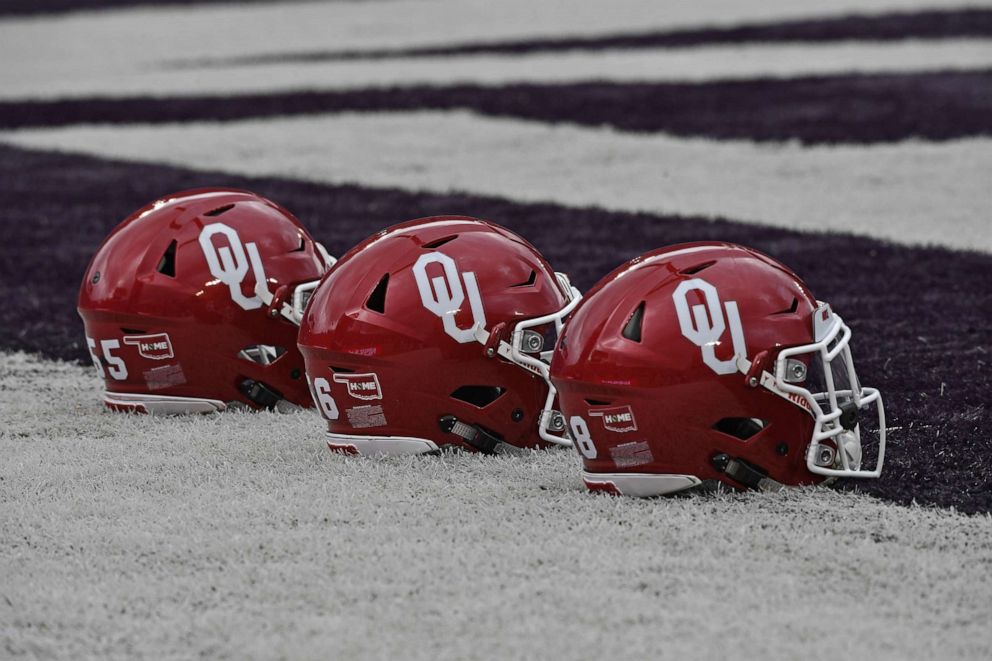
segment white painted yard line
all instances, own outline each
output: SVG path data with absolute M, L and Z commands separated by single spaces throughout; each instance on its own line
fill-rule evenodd
M 0 88 L 0 99 L 52 99 L 81 97 L 184 96 L 283 92 L 305 90 L 325 91 L 400 86 L 468 84 L 497 85 L 516 83 L 566 83 L 584 81 L 647 82 L 670 81 L 684 82 L 761 77 L 787 77 L 847 73 L 877 73 L 992 68 L 992 41 L 962 39 L 958 40 L 758 46 L 550 53 L 527 55 L 440 57 L 398 60 L 292 63 L 190 70 L 164 70 L 116 72 L 97 70 L 81 76 L 69 72 L 41 80 L 10 71 Z
M 508 119 L 483 118 L 467 112 L 352 114 L 245 122 L 119 127 L 84 127 L 0 133 L 0 142 L 35 148 L 81 152 L 103 156 L 252 175 L 282 176 L 327 183 L 348 183 L 437 192 L 460 191 L 526 201 L 548 201 L 575 206 L 595 205 L 615 210 L 714 216 L 801 230 L 849 231 L 909 244 L 931 244 L 992 252 L 992 234 L 988 229 L 988 210 L 992 201 L 987 175 L 992 169 L 992 139 L 972 139 L 941 143 L 906 142 L 892 145 L 819 147 L 677 138 Z
M 169 61 L 332 50 L 356 50 L 447 45 L 530 38 L 602 35 L 842 15 L 915 9 L 956 8 L 962 0 L 793 0 L 784 8 L 778 3 L 746 3 L 735 0 L 702 0 L 690 3 L 661 3 L 654 0 L 614 0 L 594 3 L 581 0 L 503 0 L 419 0 L 388 2 L 279 3 L 244 6 L 189 6 L 135 9 L 4 20 L 0 22 L 0 89 L 30 81 L 39 93 L 61 81 L 148 72 Z

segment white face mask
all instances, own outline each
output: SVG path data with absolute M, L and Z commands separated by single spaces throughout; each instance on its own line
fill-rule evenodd
M 849 346 L 851 332 L 838 315 L 832 313 L 829 305 L 821 303 L 814 315 L 814 343 L 782 350 L 776 358 L 774 380 L 763 379 L 763 385 L 808 410 L 815 420 L 814 430 L 807 452 L 807 467 L 812 473 L 832 477 L 878 478 L 884 461 L 885 439 L 885 418 L 881 395 L 877 389 L 862 387 L 856 374 Z M 877 456 L 874 468 L 862 468 L 862 460 L 865 447 L 877 444 Z

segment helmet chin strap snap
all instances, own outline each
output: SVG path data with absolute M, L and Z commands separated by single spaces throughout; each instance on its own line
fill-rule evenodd
M 503 441 L 477 426 L 460 421 L 455 416 L 447 415 L 439 418 L 439 428 L 446 433 L 451 433 L 462 438 L 468 444 L 483 454 L 495 454 L 495 448 Z

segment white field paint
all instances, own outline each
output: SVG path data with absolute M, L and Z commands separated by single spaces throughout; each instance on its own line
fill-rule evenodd
M 0 133 L 0 142 L 32 148 L 78 152 L 108 157 L 257 176 L 280 176 L 327 183 L 347 183 L 434 192 L 456 191 L 504 197 L 520 201 L 548 201 L 570 206 L 599 206 L 614 210 L 721 217 L 800 230 L 848 231 L 909 244 L 933 244 L 992 252 L 987 213 L 992 198 L 985 173 L 992 171 L 992 140 L 983 138 L 934 143 L 916 141 L 870 146 L 812 146 L 692 139 L 508 119 L 486 118 L 462 111 L 440 112 L 345 114 L 245 122 L 64 128 Z
M 132 8 L 0 19 L 0 51 L 6 57 L 20 54 L 16 63 L 75 63 L 79 68 L 95 62 L 112 62 L 121 54 L 131 58 L 121 66 L 137 66 L 168 61 L 321 50 L 365 50 L 463 44 L 566 36 L 594 36 L 831 17 L 989 5 L 988 0 L 968 3 L 954 0 L 793 0 L 784 6 L 778 3 L 742 3 L 735 0 L 700 0 L 690 3 L 659 3 L 654 0 L 613 0 L 607 3 L 592 3 L 581 0 L 501 0 L 401 0 L 374 2 L 284 2 L 238 6 L 212 5 Z
M 623 657 L 687 659 L 752 658 L 775 660 L 986 659 L 992 657 L 990 559 L 992 519 L 935 508 L 896 506 L 859 494 L 816 488 L 780 493 L 623 500 L 585 493 L 578 456 L 572 449 L 492 457 L 468 455 L 370 460 L 331 455 L 325 448 L 325 423 L 315 411 L 171 417 L 108 414 L 99 402 L 103 384 L 91 368 L 12 354 L 0 355 L 0 446 L 3 505 L 0 509 L 3 639 L 8 655 L 85 658 L 181 657 L 403 659 L 567 658 L 579 661 Z
M 770 77 L 774 78 L 851 73 L 891 73 L 992 68 L 992 41 L 963 39 L 939 41 L 911 41 L 880 43 L 798 44 L 728 47 L 564 52 L 527 55 L 438 57 L 389 60 L 273 64 L 199 69 L 135 69 L 124 71 L 98 69 L 80 73 L 68 69 L 32 79 L 19 70 L 0 72 L 0 99 L 59 99 L 84 97 L 181 96 L 347 90 L 400 86 L 471 84 L 492 86 L 517 83 L 624 82 L 693 82 Z
M 595 36 L 824 17 L 919 9 L 956 8 L 961 0 L 794 0 L 784 7 L 779 3 L 747 3 L 734 0 L 702 0 L 690 3 L 662 3 L 651 0 L 616 0 L 596 3 L 579 0 L 505 0 L 406 0 L 377 2 L 316 2 L 143 8 L 0 20 L 0 88 L 10 98 L 76 93 L 76 80 L 93 92 L 107 93 L 114 77 L 135 86 L 133 77 L 152 73 L 168 62 L 306 52 L 442 46 L 548 37 Z

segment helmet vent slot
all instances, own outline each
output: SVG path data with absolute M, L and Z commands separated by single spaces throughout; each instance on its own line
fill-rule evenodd
M 611 402 L 600 400 L 589 399 L 585 399 L 586 404 L 590 406 L 607 406 L 611 405 Z
M 329 366 L 333 373 L 354 373 L 353 369 L 335 366 Z
M 422 245 L 422 248 L 427 249 L 435 249 L 457 238 L 458 235 L 451 235 Z
M 175 277 L 175 257 L 177 245 L 177 241 L 173 239 L 168 246 L 162 256 L 157 267 L 158 272 L 169 277 Z
M 238 357 L 249 362 L 261 365 L 269 365 L 273 363 L 288 351 L 283 347 L 268 345 L 253 345 L 244 348 L 238 353 Z
M 682 275 L 693 275 L 698 273 L 710 267 L 715 264 L 715 259 L 710 261 L 701 263 L 687 268 L 678 272 Z
M 364 306 L 371 311 L 384 314 L 385 310 L 386 297 L 386 293 L 389 281 L 389 273 L 383 275 L 369 296 Z
M 622 331 L 623 337 L 634 342 L 641 342 L 642 330 L 642 325 L 645 307 L 645 301 L 642 301 L 633 312 Z
M 291 252 L 300 252 L 304 251 L 306 247 L 306 243 L 305 238 L 301 232 L 300 237 L 300 242 L 298 247 Z
M 228 204 L 214 209 L 205 213 L 204 216 L 214 217 L 219 216 L 225 213 L 233 208 L 235 204 Z
M 747 440 L 764 429 L 768 425 L 767 421 L 754 418 L 734 417 L 730 417 L 719 420 L 711 427 L 720 432 L 734 437 L 740 440 Z
M 125 334 L 146 334 L 147 331 L 137 329 L 120 327 L 121 332 Z
M 530 287 L 535 285 L 536 281 L 536 271 L 531 270 L 529 277 L 526 281 L 512 285 L 510 288 L 517 288 Z
M 451 397 L 480 408 L 485 408 L 501 397 L 506 392 L 505 388 L 492 386 L 472 385 L 467 385 L 459 388 L 450 394 Z
M 778 311 L 773 313 L 769 316 L 791 314 L 795 314 L 798 309 L 798 298 L 794 297 L 789 307 Z

